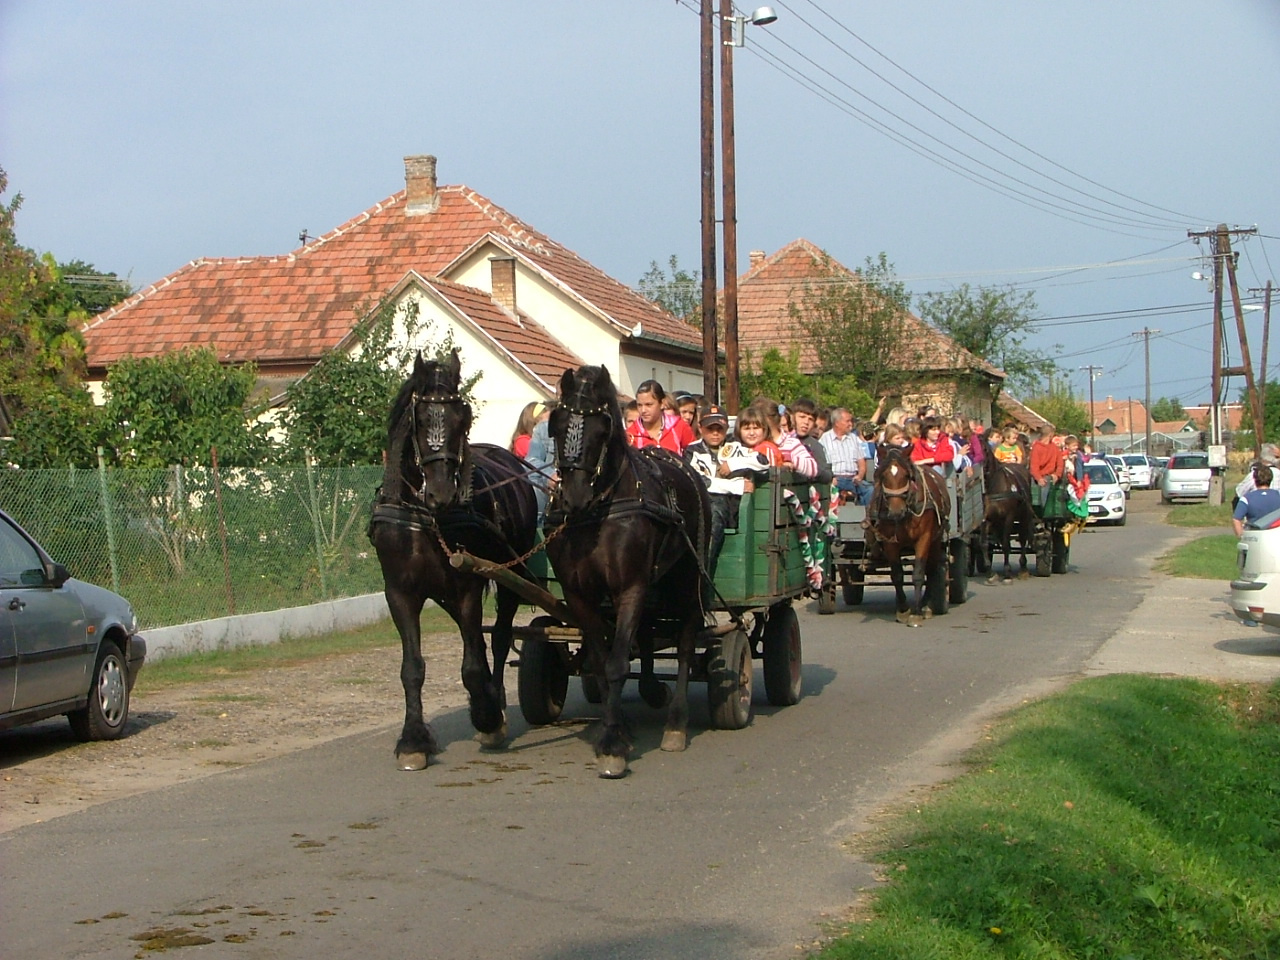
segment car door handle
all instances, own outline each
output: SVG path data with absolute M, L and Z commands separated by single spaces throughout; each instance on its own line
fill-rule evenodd
M 25 602 L 15 596 L 8 604 L 8 609 L 11 611 L 18 611 L 25 608 Z

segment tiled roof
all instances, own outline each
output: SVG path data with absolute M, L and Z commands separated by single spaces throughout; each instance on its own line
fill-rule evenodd
M 1096 400 L 1092 405 L 1092 421 L 1096 427 L 1109 420 L 1115 425 L 1114 433 L 1145 433 L 1147 416 L 1145 408 L 1140 400 L 1119 399 L 1109 396 L 1102 400 Z M 1090 403 L 1086 400 L 1083 404 L 1086 412 L 1090 412 Z
M 822 279 L 824 260 L 836 271 L 853 278 L 856 274 L 805 239 L 797 239 L 756 264 L 738 280 L 739 345 L 744 354 L 749 350 L 756 361 L 771 347 L 800 346 L 800 369 L 811 373 L 817 366 L 816 350 L 792 320 L 789 307 L 792 302 L 801 305 L 806 282 Z M 1004 373 L 912 314 L 904 315 L 904 336 L 912 339 L 916 347 L 915 356 L 903 357 L 910 369 L 931 372 L 975 370 L 1003 380 Z
M 1222 414 L 1222 425 L 1224 429 L 1231 431 L 1240 430 L 1242 425 L 1245 421 L 1245 409 L 1243 405 L 1236 403 L 1221 404 Z M 1184 406 L 1184 412 L 1188 419 L 1192 419 L 1201 424 L 1208 424 L 1209 418 L 1209 405 L 1195 405 L 1193 406 Z
M 149 356 L 192 346 L 212 346 L 226 362 L 313 362 L 350 332 L 362 315 L 411 270 L 424 277 L 435 276 L 488 233 L 502 237 L 584 303 L 588 303 L 624 337 L 639 324 L 644 333 L 700 350 L 700 333 L 466 186 L 445 186 L 438 189 L 439 206 L 431 213 L 405 216 L 405 192 L 399 192 L 303 247 L 283 256 L 196 260 L 90 321 L 85 330 L 89 366 L 100 370 L 129 355 Z
M 997 404 L 1010 415 L 1027 426 L 1034 431 L 1045 425 L 1055 426 L 1052 422 L 1014 397 L 1006 391 L 1002 391 L 998 396 Z
M 436 278 L 425 278 L 414 276 L 415 280 L 431 290 L 454 310 L 460 319 L 471 322 L 474 328 L 490 340 L 496 352 L 508 355 L 514 363 L 538 379 L 549 396 L 554 395 L 559 378 L 567 368 L 577 368 L 585 362 L 555 340 L 535 321 L 521 311 L 513 315 L 492 299 L 488 292 Z

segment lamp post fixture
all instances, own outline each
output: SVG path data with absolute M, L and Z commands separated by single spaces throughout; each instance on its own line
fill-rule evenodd
M 776 22 L 777 16 L 769 6 L 758 7 L 750 16 L 733 14 L 732 0 L 720 0 L 720 96 L 724 281 L 725 403 L 733 413 L 739 408 L 739 361 L 737 315 L 736 161 L 735 149 L 732 50 L 745 44 L 745 27 L 748 22 L 761 26 Z M 712 401 L 718 397 L 716 314 L 715 187 L 713 50 L 715 45 L 714 16 L 710 0 L 701 0 L 701 101 L 702 283 L 703 371 L 704 394 Z

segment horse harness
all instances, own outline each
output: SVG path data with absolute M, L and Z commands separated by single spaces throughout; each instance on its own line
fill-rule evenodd
M 879 495 L 880 501 L 871 530 L 881 539 L 886 539 L 878 534 L 877 525 L 882 522 L 897 524 L 903 522 L 904 517 L 891 515 L 886 509 L 883 502 L 883 497 L 900 497 L 906 501 L 908 513 L 912 519 L 920 518 L 927 510 L 933 510 L 938 517 L 940 525 L 944 531 L 948 529 L 950 520 L 949 507 L 938 501 L 932 490 L 924 472 L 924 468 L 914 461 L 907 461 L 910 466 L 911 479 L 901 488 L 888 488 L 881 486 L 875 493 Z
M 443 405 L 460 403 L 470 415 L 470 405 L 459 393 L 421 393 L 416 390 L 411 394 L 410 413 L 410 434 L 415 463 L 422 477 L 422 486 L 415 490 L 406 478 L 406 484 L 419 500 L 425 500 L 426 479 L 424 466 L 434 462 L 453 464 L 457 491 L 457 501 L 461 504 L 469 504 L 473 496 L 472 470 L 468 469 L 470 462 L 470 447 L 467 438 L 463 435 L 457 452 L 448 449 Z M 420 403 L 426 403 L 426 444 L 428 453 L 424 456 L 419 439 L 418 422 L 418 407 Z

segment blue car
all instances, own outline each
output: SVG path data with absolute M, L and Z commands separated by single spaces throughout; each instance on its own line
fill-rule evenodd
M 68 716 L 74 736 L 82 740 L 111 740 L 123 735 L 128 718 L 131 691 L 146 654 L 146 641 L 137 634 L 136 616 L 129 602 L 114 592 L 72 578 L 64 565 L 53 561 L 40 545 L 7 514 L 0 510 L 0 730 L 62 714 Z

